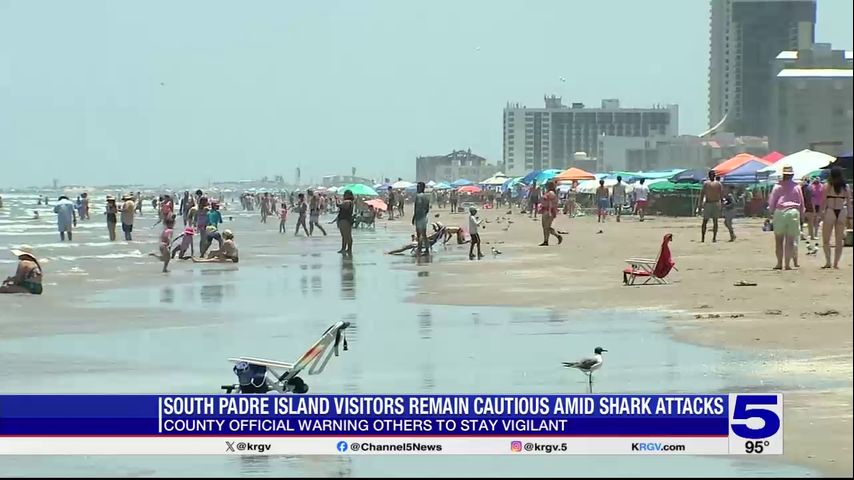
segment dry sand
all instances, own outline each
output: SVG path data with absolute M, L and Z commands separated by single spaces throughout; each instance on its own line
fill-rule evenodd
M 479 212 L 487 223 L 481 233 L 485 257 L 482 261 L 435 262 L 412 301 L 436 304 L 530 306 L 558 308 L 615 308 L 665 310 L 672 333 L 681 340 L 703 345 L 761 353 L 775 361 L 764 364 L 763 378 L 769 384 L 793 374 L 819 377 L 838 387 L 826 390 L 800 389 L 785 392 L 785 459 L 817 469 L 826 475 L 852 475 L 852 249 L 845 250 L 840 270 L 821 270 L 823 253 L 809 257 L 801 244 L 800 270 L 774 271 L 773 233 L 762 232 L 759 219 L 738 219 L 736 225 L 737 240 L 731 243 L 721 220 L 719 242 L 700 243 L 699 218 L 654 217 L 642 223 L 631 217 L 618 224 L 612 216 L 602 225 L 593 216 L 557 219 L 555 229 L 569 231 L 560 247 L 553 237 L 549 247 L 537 247 L 542 240 L 540 222 L 518 213 L 508 215 L 506 208 Z M 628 257 L 656 257 L 664 233 L 673 233 L 672 250 L 678 271 L 671 273 L 672 285 L 623 287 L 621 273 Z M 468 216 L 442 211 L 438 220 L 448 225 L 463 225 Z M 738 281 L 753 282 L 757 286 L 733 286 Z M 489 252 L 493 246 L 503 252 L 496 256 Z M 805 359 L 821 359 L 819 367 Z

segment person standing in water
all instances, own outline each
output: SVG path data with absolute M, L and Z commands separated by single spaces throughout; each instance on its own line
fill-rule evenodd
M 170 216 L 164 220 L 165 227 L 160 237 L 160 243 L 159 248 L 163 265 L 162 273 L 168 273 L 168 265 L 171 259 L 170 247 L 172 242 L 172 238 L 174 225 L 174 219 Z
M 136 212 L 138 212 L 142 217 L 142 197 L 141 192 L 137 191 L 136 194 L 134 203 Z M 134 200 L 134 198 L 131 199 Z
M 319 220 L 320 212 L 321 214 L 320 200 L 317 194 L 310 190 L 308 190 L 309 200 L 309 236 L 311 236 L 315 227 L 316 227 L 326 236 L 327 234 L 324 228 L 320 225 Z
M 122 205 L 120 217 L 122 230 L 126 241 L 131 241 L 134 221 L 134 216 L 137 208 L 132 195 L 129 194 L 122 197 L 123 204 Z
M 338 206 L 338 213 L 336 218 L 336 222 L 341 236 L 341 249 L 337 252 L 346 255 L 352 255 L 352 249 L 353 243 L 352 232 L 354 212 L 354 196 L 351 190 L 346 190 L 343 196 L 343 200 Z
M 59 197 L 57 204 L 54 207 L 54 211 L 57 215 L 57 224 L 60 235 L 61 241 L 65 241 L 66 234 L 68 238 L 68 241 L 72 241 L 72 227 L 76 227 L 77 223 L 77 214 L 75 204 L 69 200 L 67 196 L 63 195 Z
M 430 203 L 429 198 L 425 192 L 426 186 L 424 182 L 417 182 L 416 193 L 412 223 L 415 227 L 416 231 L 416 239 L 418 246 L 415 253 L 419 256 L 422 252 L 426 255 L 430 255 L 430 245 L 427 233 L 427 218 L 430 208 Z
M 208 224 L 208 212 L 209 208 L 208 199 L 200 190 L 196 192 L 200 194 L 198 201 L 198 205 L 196 212 L 196 228 L 199 233 L 200 251 L 202 256 L 207 251 L 208 245 L 208 237 L 206 233 L 206 228 Z
M 118 209 L 115 198 L 109 195 L 106 198 L 106 220 L 110 241 L 116 241 L 116 227 L 118 220 Z
M 193 201 L 191 195 L 190 197 L 189 191 L 185 190 L 181 199 L 179 208 L 181 213 L 183 225 L 186 226 L 189 224 L 189 211 L 192 206 Z
M 82 206 L 81 219 L 90 220 L 90 209 L 88 193 L 85 192 L 81 194 L 82 200 Z
M 822 269 L 831 268 L 831 254 L 830 239 L 835 230 L 835 249 L 832 267 L 838 270 L 845 243 L 844 239 L 845 235 L 846 222 L 850 222 L 854 213 L 852 209 L 852 196 L 843 176 L 843 170 L 839 167 L 832 167 L 827 182 L 823 190 L 824 198 L 822 202 L 823 208 L 821 215 L 823 219 L 822 228 L 822 243 L 826 262 Z
M 295 232 L 295 236 L 298 236 L 300 227 L 302 227 L 304 232 L 305 232 L 306 236 L 311 236 L 306 225 L 306 218 L 308 207 L 305 201 L 305 196 L 303 193 L 299 193 L 296 208 L 298 216 Z

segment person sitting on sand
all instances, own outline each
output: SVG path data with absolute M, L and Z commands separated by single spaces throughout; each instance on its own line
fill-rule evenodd
M 182 242 L 171 250 L 171 258 L 175 258 L 176 253 L 179 254 L 178 258 L 182 260 L 188 259 L 194 256 L 194 250 L 193 237 L 195 233 L 193 227 L 188 226 L 182 231 L 184 232 L 172 241 L 173 246 L 180 239 Z M 190 251 L 190 256 L 186 255 L 188 248 Z
M 209 252 L 207 258 L 193 258 L 193 262 L 205 263 L 216 262 L 221 263 L 230 261 L 237 264 L 239 260 L 239 254 L 238 249 L 234 241 L 234 236 L 231 230 L 226 229 L 221 235 L 225 239 L 219 249 Z
M 32 252 L 32 247 L 23 244 L 20 248 L 11 250 L 11 253 L 16 256 L 19 260 L 15 275 L 5 279 L 0 286 L 0 293 L 28 293 L 37 295 L 41 294 L 43 290 L 42 283 L 42 269 L 37 259 Z
M 469 242 L 469 240 L 465 238 L 465 232 L 464 228 L 460 226 L 455 227 L 445 227 L 443 237 L 443 245 L 447 244 L 453 236 L 457 236 L 456 237 L 457 244 L 464 244 Z M 433 223 L 433 228 L 434 232 L 440 231 L 443 227 L 440 222 Z

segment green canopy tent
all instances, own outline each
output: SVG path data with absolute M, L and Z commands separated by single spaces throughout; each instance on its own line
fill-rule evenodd
M 649 186 L 650 193 L 657 197 L 656 206 L 658 210 L 667 215 L 686 216 L 692 216 L 697 209 L 697 205 L 702 187 L 702 183 L 676 183 L 669 181 L 660 181 L 654 183 Z M 684 201 L 688 198 L 688 202 Z

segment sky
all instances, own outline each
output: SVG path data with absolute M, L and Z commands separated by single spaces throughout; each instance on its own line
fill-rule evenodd
M 707 0 L 447 0 L 189 1 L 0 0 L 0 187 L 48 185 L 54 177 L 62 184 L 188 184 L 281 175 L 291 182 L 300 166 L 303 181 L 318 182 L 323 175 L 351 173 L 370 178 L 414 178 L 416 156 L 445 154 L 455 149 L 469 149 L 495 163 L 502 159 L 502 110 L 508 101 L 539 107 L 545 94 L 560 94 L 564 101 L 598 105 L 602 98 L 620 98 L 622 106 L 680 105 L 680 133 L 698 134 L 706 127 L 709 8 Z M 852 0 L 819 0 L 816 40 L 842 48 L 852 48 Z

